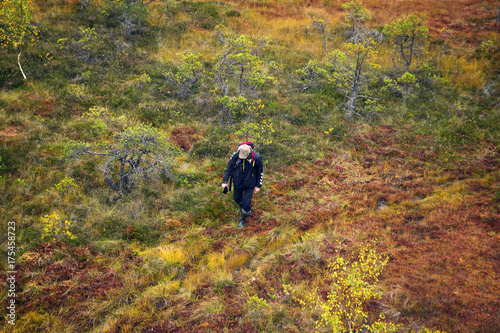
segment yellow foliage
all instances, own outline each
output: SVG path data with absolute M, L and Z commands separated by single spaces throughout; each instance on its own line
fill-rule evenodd
M 134 85 L 139 88 L 143 87 L 150 83 L 151 83 L 151 77 L 146 73 L 142 73 L 142 74 L 138 76 L 134 76 L 130 78 L 130 81 L 129 81 L 131 85 Z
M 47 240 L 51 239 L 51 240 L 72 239 L 77 238 L 68 230 L 71 226 L 72 222 L 68 220 L 63 221 L 60 217 L 58 212 L 54 211 L 51 215 L 45 215 L 39 219 L 41 220 L 43 226 L 43 230 L 42 239 Z
M 96 107 L 91 107 L 87 112 L 82 113 L 82 118 L 95 119 L 101 119 L 107 121 L 105 122 L 117 119 L 108 113 L 110 112 L 106 108 L 98 106 L 94 106 Z
M 75 101 L 85 101 L 87 98 L 87 88 L 85 84 L 70 84 L 66 89 L 66 96 L 70 99 L 74 100 Z
M 331 281 L 331 288 L 325 301 L 320 298 L 315 291 L 306 295 L 305 299 L 299 301 L 305 308 L 320 309 L 321 313 L 320 319 L 316 321 L 316 329 L 320 330 L 324 327 L 334 332 L 360 331 L 364 329 L 375 332 L 391 332 L 396 331 L 397 327 L 384 321 L 384 315 L 380 314 L 378 320 L 372 323 L 368 322 L 369 316 L 365 309 L 366 302 L 381 297 L 381 293 L 377 291 L 378 278 L 389 259 L 379 254 L 372 248 L 366 245 L 361 248 L 357 261 L 351 262 L 339 256 L 329 264 L 329 269 L 326 280 Z

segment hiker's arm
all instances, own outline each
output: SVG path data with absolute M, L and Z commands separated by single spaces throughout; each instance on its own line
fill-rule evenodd
M 235 165 L 237 153 L 234 153 L 228 162 L 224 175 L 222 184 L 227 184 L 228 182 Z
M 256 188 L 260 189 L 262 187 L 263 181 L 263 167 L 262 158 L 259 158 L 258 164 L 257 162 L 256 165 Z

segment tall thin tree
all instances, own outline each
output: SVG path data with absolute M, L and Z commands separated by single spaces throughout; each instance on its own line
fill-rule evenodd
M 24 79 L 27 79 L 26 75 L 21 65 L 21 56 L 23 52 L 23 47 L 31 45 L 35 42 L 38 34 L 38 29 L 32 25 L 33 16 L 35 8 L 34 1 L 32 0 L 5 0 L 0 3 L 0 47 L 18 51 L 17 60 L 17 64 Z

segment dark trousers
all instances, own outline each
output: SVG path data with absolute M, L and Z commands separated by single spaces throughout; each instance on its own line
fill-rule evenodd
M 233 198 L 234 200 L 240 207 L 243 210 L 247 213 L 250 213 L 251 209 L 251 202 L 254 190 L 254 188 L 253 187 L 249 188 L 241 188 L 235 187 L 234 190 Z

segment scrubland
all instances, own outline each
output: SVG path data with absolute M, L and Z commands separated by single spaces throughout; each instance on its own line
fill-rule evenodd
M 498 3 L 494 1 L 417 1 L 365 0 L 363 4 L 373 17 L 364 24 L 379 34 L 385 25 L 409 14 L 427 14 L 428 36 L 411 68 L 419 83 L 405 99 L 385 89 L 384 78 L 394 77 L 393 48 L 386 39 L 378 41 L 373 59 L 376 77 L 368 87 L 379 107 L 345 116 L 346 95 L 326 79 L 304 91 L 297 89 L 297 70 L 314 60 L 323 65 L 325 53 L 344 48 L 348 40 L 343 1 L 313 0 L 184 1 L 166 10 L 160 2 L 151 3 L 140 34 L 135 24 L 133 34 L 125 36 L 122 17 L 117 11 L 103 12 L 106 1 L 96 0 L 82 14 L 79 1 L 37 1 L 34 22 L 40 31 L 37 43 L 23 50 L 22 62 L 27 81 L 20 75 L 14 50 L 0 50 L 0 211 L 2 218 L 2 272 L 10 271 L 7 266 L 7 220 L 16 222 L 16 326 L 7 324 L 7 284 L 2 284 L 2 332 L 286 332 L 345 331 L 345 322 L 350 322 L 354 331 L 379 321 L 399 332 L 498 332 L 500 328 L 499 162 L 500 88 Z M 142 180 L 121 195 L 106 183 L 102 155 L 69 156 L 72 145 L 77 141 L 103 150 L 137 124 L 149 124 L 168 149 L 168 173 Z M 268 44 L 259 52 L 260 67 L 270 78 L 257 88 L 245 92 L 247 102 L 232 109 L 222 109 L 216 79 L 218 55 L 224 50 L 216 31 L 222 23 L 237 36 L 247 36 L 256 48 L 264 38 Z M 222 195 L 220 186 L 227 160 L 240 142 L 253 140 L 264 161 L 264 187 L 253 199 L 252 213 L 245 229 L 237 229 L 238 213 L 230 195 Z M 181 97 L 175 79 L 186 53 L 199 54 L 196 70 L 201 79 Z M 313 26 L 314 20 L 326 23 L 324 34 Z

